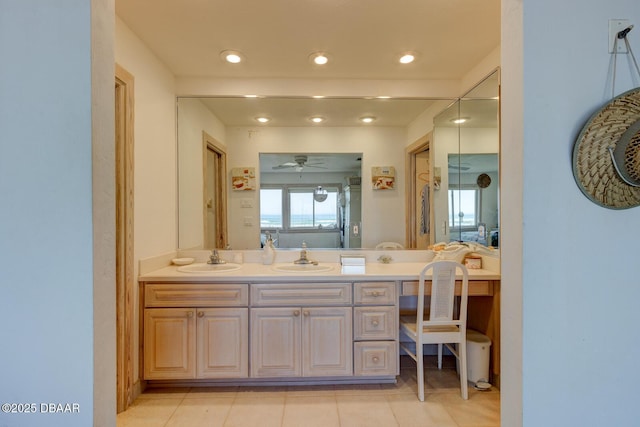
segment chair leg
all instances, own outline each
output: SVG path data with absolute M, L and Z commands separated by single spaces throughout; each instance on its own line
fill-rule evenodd
M 460 363 L 460 374 L 461 394 L 463 399 L 466 400 L 468 399 L 468 389 L 467 366 L 467 361 L 466 340 L 463 339 L 461 343 L 458 344 L 458 356 Z
M 439 343 L 441 344 L 438 344 L 438 369 L 441 370 L 442 368 L 442 362 L 443 348 L 443 344 Z
M 424 370 L 423 349 L 423 345 L 416 343 L 416 358 L 417 370 L 418 392 L 418 397 L 421 402 L 425 401 L 424 400 Z

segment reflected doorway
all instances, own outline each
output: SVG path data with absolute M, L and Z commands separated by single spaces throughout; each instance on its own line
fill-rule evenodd
M 432 191 L 437 184 L 432 177 L 431 167 L 431 132 L 417 141 L 406 149 L 406 161 L 407 201 L 408 205 L 406 210 L 407 214 L 407 248 L 426 249 L 433 243 L 432 234 L 433 219 L 432 204 Z
M 204 201 L 203 205 L 204 245 L 205 248 L 227 248 L 227 242 L 226 188 L 225 184 L 226 180 L 226 152 L 223 146 L 212 137 L 203 131 L 203 144 L 204 150 L 203 157 L 204 161 L 203 170 L 203 183 Z

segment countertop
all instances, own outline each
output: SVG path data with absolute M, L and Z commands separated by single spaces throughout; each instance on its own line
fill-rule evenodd
M 321 263 L 321 265 L 329 265 L 333 268 L 329 271 L 311 272 L 287 272 L 277 271 L 273 268 L 278 265 L 285 265 L 286 263 L 270 265 L 264 265 L 260 263 L 243 263 L 240 269 L 232 271 L 200 273 L 186 273 L 178 271 L 178 267 L 173 265 L 158 269 L 139 276 L 139 282 L 210 282 L 214 281 L 227 282 L 301 282 L 383 280 L 403 281 L 418 280 L 420 272 L 425 266 L 426 262 L 393 262 L 387 264 L 376 262 L 366 264 L 364 273 L 343 272 L 340 263 Z M 479 269 L 469 269 L 469 280 L 500 280 L 500 274 L 494 271 Z

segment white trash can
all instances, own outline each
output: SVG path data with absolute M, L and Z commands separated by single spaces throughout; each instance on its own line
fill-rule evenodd
M 477 331 L 468 328 L 466 332 L 467 340 L 467 369 L 468 381 L 477 385 L 478 383 L 489 384 L 489 374 L 490 352 L 491 340 L 485 335 Z M 458 373 L 459 371 L 459 363 L 458 365 Z

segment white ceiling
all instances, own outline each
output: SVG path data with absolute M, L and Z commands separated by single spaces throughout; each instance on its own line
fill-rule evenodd
M 173 72 L 177 77 L 359 79 L 458 79 L 500 44 L 500 0 L 116 0 L 116 13 Z M 218 54 L 225 49 L 240 50 L 247 61 L 235 65 L 224 63 Z M 331 62 L 323 67 L 313 66 L 307 57 L 315 51 L 326 51 L 330 56 Z M 396 60 L 404 51 L 415 51 L 419 56 L 414 63 L 402 67 Z
M 159 58 L 178 78 L 307 79 L 318 81 L 333 79 L 372 79 L 390 81 L 425 80 L 458 80 L 500 44 L 500 0 L 203 0 L 116 0 L 116 14 Z M 406 126 L 432 104 L 433 100 L 322 99 L 230 98 L 202 98 L 209 109 L 227 126 L 256 126 L 255 116 L 265 115 L 273 119 L 267 126 L 316 126 L 307 119 L 312 115 L 321 115 L 328 120 L 321 126 L 357 126 L 359 117 L 370 115 L 377 117 L 374 126 Z M 219 53 L 228 49 L 241 51 L 246 60 L 239 64 L 228 64 L 221 59 Z M 307 57 L 315 51 L 326 51 L 331 61 L 325 66 L 314 66 Z M 402 66 L 396 60 L 406 51 L 418 53 L 415 63 Z

